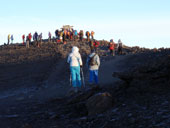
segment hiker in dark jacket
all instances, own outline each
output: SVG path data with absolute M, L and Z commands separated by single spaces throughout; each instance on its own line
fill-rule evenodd
M 59 32 L 58 28 L 55 32 L 56 37 L 56 41 L 59 37 L 58 32 Z
M 34 44 L 37 45 L 38 43 L 38 33 L 36 31 L 33 36 Z
M 79 37 L 80 35 L 80 41 L 84 41 L 83 40 L 84 33 L 83 30 L 80 30 Z
M 123 46 L 121 45 L 123 45 L 121 40 L 119 38 L 118 43 L 118 54 L 121 55 L 122 55 L 122 50 Z
M 98 72 L 100 64 L 100 59 L 98 55 L 95 51 L 94 49 L 91 54 L 88 56 L 87 61 L 87 65 L 89 69 L 89 83 L 90 85 L 95 84 L 97 87 L 99 83 L 98 78 Z

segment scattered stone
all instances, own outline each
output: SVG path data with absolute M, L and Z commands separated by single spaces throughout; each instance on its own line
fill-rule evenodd
M 24 97 L 20 97 L 15 99 L 18 101 L 21 101 L 25 99 Z
M 0 118 L 18 118 L 20 116 L 16 114 L 13 115 L 0 115 Z
M 128 117 L 131 117 L 132 115 L 132 113 L 130 113 L 129 112 Z
M 33 98 L 33 95 L 29 95 L 28 99 L 29 97 L 29 99 Z
M 112 110 L 113 113 L 118 111 L 119 109 L 120 108 L 116 108 Z
M 117 120 L 113 118 L 114 119 L 109 120 L 113 122 Z
M 50 119 L 58 119 L 59 117 L 56 113 L 52 112 L 50 112 L 49 114 L 48 112 L 49 118 Z
M 29 124 L 25 124 L 21 127 L 24 128 L 34 128 Z
M 83 117 L 79 118 L 73 121 L 73 123 L 79 123 L 80 124 L 87 121 L 87 117 Z
M 104 112 L 111 108 L 112 106 L 113 108 L 113 99 L 111 95 L 109 94 L 111 93 L 105 92 L 103 93 L 98 93 L 88 99 L 86 103 L 87 108 L 88 112 L 88 115 L 92 115 Z

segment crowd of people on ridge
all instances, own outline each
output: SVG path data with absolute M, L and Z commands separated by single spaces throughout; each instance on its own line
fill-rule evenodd
M 84 38 L 84 34 L 86 37 L 86 41 L 88 42 L 91 49 L 92 50 L 90 51 L 95 50 L 99 47 L 100 43 L 94 39 L 94 36 L 95 32 L 93 31 L 89 32 L 89 31 L 84 32 L 83 30 L 78 31 L 73 29 L 73 28 L 66 29 L 62 28 L 61 30 L 57 29 L 55 31 L 55 36 L 52 37 L 52 35 L 50 31 L 48 34 L 48 42 L 53 42 L 67 44 L 67 41 L 81 41 L 85 40 Z M 39 48 L 41 47 L 42 39 L 42 33 L 38 34 L 36 31 L 33 35 L 30 33 L 26 36 L 27 35 L 22 35 L 22 44 L 26 46 L 26 48 L 29 48 L 31 43 L 32 44 L 33 44 Z M 111 39 L 109 44 L 108 45 L 108 49 L 110 50 L 110 54 L 114 56 L 115 54 L 116 43 Z M 122 43 L 120 39 L 119 39 L 117 44 L 118 54 L 122 54 Z M 9 34 L 7 39 L 8 43 L 7 44 L 9 45 L 11 41 L 12 44 L 14 40 L 14 36 Z M 32 40 L 33 38 L 33 42 Z
M 52 37 L 52 35 L 50 31 L 48 34 L 48 42 L 53 42 L 66 44 L 68 40 L 70 40 L 79 41 L 77 40 L 83 41 L 84 37 L 84 33 L 83 30 L 78 31 L 73 29 L 74 28 L 68 29 L 63 29 L 62 27 L 62 30 L 57 29 L 55 32 L 55 36 Z M 27 35 L 22 35 L 22 44 L 26 46 L 26 48 L 29 48 L 30 43 L 31 44 L 33 38 L 33 44 L 34 44 L 38 47 L 40 47 L 42 42 L 42 33 L 38 34 L 36 31 L 33 35 L 30 33 Z M 93 41 L 94 39 L 94 33 L 95 35 L 94 31 L 89 32 L 88 30 L 85 34 L 87 38 L 87 41 L 90 41 L 90 36 Z M 10 35 L 9 33 L 8 38 L 8 42 L 7 44 L 9 45 L 11 40 L 11 42 L 12 44 L 14 39 L 13 35 Z
M 89 46 L 91 50 L 91 52 L 88 56 L 86 62 L 86 64 L 89 70 L 89 85 L 92 85 L 99 86 L 98 73 L 98 72 L 100 65 L 100 58 L 97 52 L 97 48 L 99 47 L 100 43 L 100 42 L 95 40 L 94 37 L 94 31 L 88 32 L 90 31 L 86 31 L 86 32 L 85 35 L 82 29 L 78 33 L 78 31 L 72 28 L 70 29 L 66 29 L 58 30 L 58 28 L 55 32 L 55 38 L 53 35 L 53 38 L 51 32 L 48 33 L 48 42 L 53 42 L 67 44 L 67 41 L 82 41 L 84 40 L 89 43 Z M 72 52 L 68 55 L 67 62 L 69 63 L 70 67 L 70 72 L 71 80 L 70 82 L 75 92 L 78 92 L 82 86 L 82 82 L 84 87 L 85 85 L 83 76 L 83 72 L 82 68 L 83 64 L 81 56 L 79 52 L 79 48 L 77 46 L 73 46 L 72 48 Z M 26 48 L 29 48 L 31 43 L 32 44 L 33 44 L 39 48 L 41 47 L 42 39 L 42 33 L 39 34 L 36 32 L 32 35 L 30 32 L 27 36 L 23 35 L 22 36 L 22 44 L 26 46 Z M 121 40 L 119 39 L 117 44 L 111 39 L 108 45 L 108 50 L 110 50 L 110 54 L 111 56 L 115 56 L 115 52 L 117 48 L 117 53 L 120 55 L 122 55 L 122 48 L 123 46 Z M 10 41 L 10 39 L 12 44 L 14 39 L 13 35 L 8 34 L 8 44 L 9 46 Z M 85 38 L 84 39 L 84 35 L 87 37 Z M 32 41 L 33 38 L 33 43 Z

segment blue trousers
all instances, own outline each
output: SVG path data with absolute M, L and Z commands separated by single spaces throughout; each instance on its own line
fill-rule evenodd
M 80 71 L 80 67 L 78 66 L 72 66 L 70 67 L 72 82 L 72 86 L 75 87 L 81 87 L 81 80 Z
M 95 82 L 95 84 L 96 84 L 100 83 L 98 81 L 98 70 L 89 70 L 90 73 L 89 82 L 91 84 Z

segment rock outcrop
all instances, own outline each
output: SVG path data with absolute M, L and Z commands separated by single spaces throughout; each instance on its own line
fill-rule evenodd
M 102 93 L 98 93 L 88 99 L 86 104 L 88 112 L 88 115 L 93 115 L 98 114 L 104 112 L 113 107 L 113 99 L 110 93 L 106 92 Z

